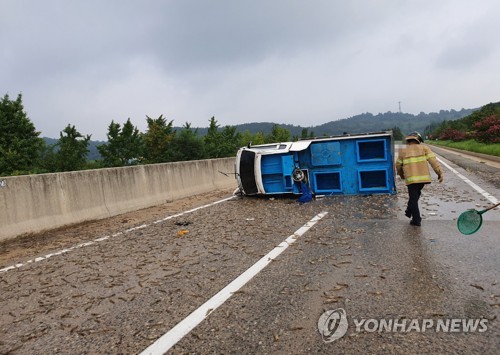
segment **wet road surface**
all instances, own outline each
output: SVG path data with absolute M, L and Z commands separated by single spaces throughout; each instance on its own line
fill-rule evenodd
M 23 266 L 0 273 L 0 353 L 26 354 L 69 353 L 107 354 L 140 353 L 320 212 L 329 213 L 216 310 L 212 310 L 202 322 L 170 349 L 171 353 L 445 353 L 494 354 L 500 346 L 499 311 L 500 209 L 485 213 L 483 227 L 472 236 L 461 235 L 456 228 L 456 218 L 468 208 L 482 209 L 492 203 L 445 167 L 445 183 L 425 186 L 421 200 L 422 228 L 410 226 L 403 212 L 407 199 L 405 186 L 398 180 L 399 195 L 390 196 L 327 197 L 299 206 L 295 199 L 237 198 L 158 223 L 152 220 L 126 232 L 121 229 L 108 230 L 109 238 L 41 261 L 25 263 L 40 255 L 33 255 L 5 262 L 0 268 L 20 262 Z M 435 322 L 456 319 L 486 319 L 487 330 L 483 332 L 416 331 L 372 331 L 368 328 L 357 331 L 355 322 L 362 319 L 406 321 L 429 319 Z M 325 344 L 318 330 L 318 320 L 323 312 L 341 308 L 345 309 L 349 327 L 344 337 Z M 445 162 L 496 198 L 500 193 L 493 181 L 442 158 Z M 104 236 L 80 227 L 81 233 L 89 240 Z

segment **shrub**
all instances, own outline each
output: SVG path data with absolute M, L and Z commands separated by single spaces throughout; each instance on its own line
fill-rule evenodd
M 491 115 L 480 120 L 473 124 L 473 128 L 476 130 L 473 134 L 473 138 L 480 142 L 485 143 L 500 143 L 500 115 Z
M 439 139 L 444 140 L 451 140 L 456 142 L 458 141 L 462 141 L 467 139 L 467 134 L 464 132 L 454 129 L 449 128 L 445 130 L 439 135 Z

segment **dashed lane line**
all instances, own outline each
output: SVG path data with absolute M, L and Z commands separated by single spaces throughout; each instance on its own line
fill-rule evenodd
M 122 232 L 119 232 L 111 235 L 98 238 L 91 241 L 84 242 L 76 245 L 69 248 L 64 249 L 35 258 L 22 263 L 19 263 L 0 269 L 0 273 L 6 272 L 15 269 L 22 267 L 29 264 L 39 262 L 50 258 L 56 256 L 68 253 L 72 251 L 104 241 L 114 237 L 120 236 L 131 232 L 137 230 L 149 227 L 149 224 L 144 224 L 139 226 L 133 227 Z M 154 221 L 153 224 L 155 224 L 187 214 L 230 200 L 235 198 L 237 196 L 232 196 L 227 198 L 223 199 L 179 213 L 178 214 L 170 215 L 160 220 Z
M 300 228 L 244 272 L 215 295 L 162 336 L 142 352 L 140 355 L 150 355 L 164 354 L 179 341 L 213 312 L 261 271 L 270 263 L 282 253 L 301 236 L 319 221 L 329 213 L 327 212 L 321 212 Z

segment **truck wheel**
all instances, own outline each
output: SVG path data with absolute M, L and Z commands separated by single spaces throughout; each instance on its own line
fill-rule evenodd
M 294 181 L 300 182 L 300 181 L 304 180 L 305 176 L 304 172 L 299 168 L 296 167 L 293 171 L 292 173 L 292 177 Z

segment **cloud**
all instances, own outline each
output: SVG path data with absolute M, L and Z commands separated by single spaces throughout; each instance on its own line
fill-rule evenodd
M 500 31 L 500 24 L 498 20 L 498 13 L 490 12 L 483 8 L 479 7 L 468 13 L 468 17 L 464 19 L 460 26 L 453 26 L 450 30 L 445 33 L 445 38 L 441 41 L 442 47 L 437 58 L 436 63 L 437 67 L 441 69 L 457 70 L 472 69 L 484 62 L 488 61 L 490 56 L 495 56 L 498 61 L 499 47 L 493 43 L 495 37 Z
M 498 42 L 500 5 L 494 0 L 467 1 L 463 0 L 423 1 L 382 0 L 378 1 L 281 0 L 263 1 L 196 0 L 170 1 L 147 0 L 139 2 L 128 0 L 69 2 L 61 0 L 36 1 L 32 0 L 3 1 L 0 16 L 0 91 L 14 96 L 22 92 L 26 110 L 38 129 L 46 136 L 56 136 L 70 122 L 85 134 L 93 134 L 94 139 L 104 139 L 111 120 L 124 123 L 129 116 L 141 130 L 145 130 L 145 116 L 164 115 L 178 125 L 189 122 L 196 126 L 207 126 L 209 117 L 215 115 L 220 124 L 234 124 L 253 121 L 269 121 L 307 125 L 315 125 L 365 112 L 375 113 L 398 110 L 397 101 L 403 101 L 403 111 L 416 113 L 450 108 L 475 107 L 498 99 L 499 72 L 495 69 L 500 55 Z

